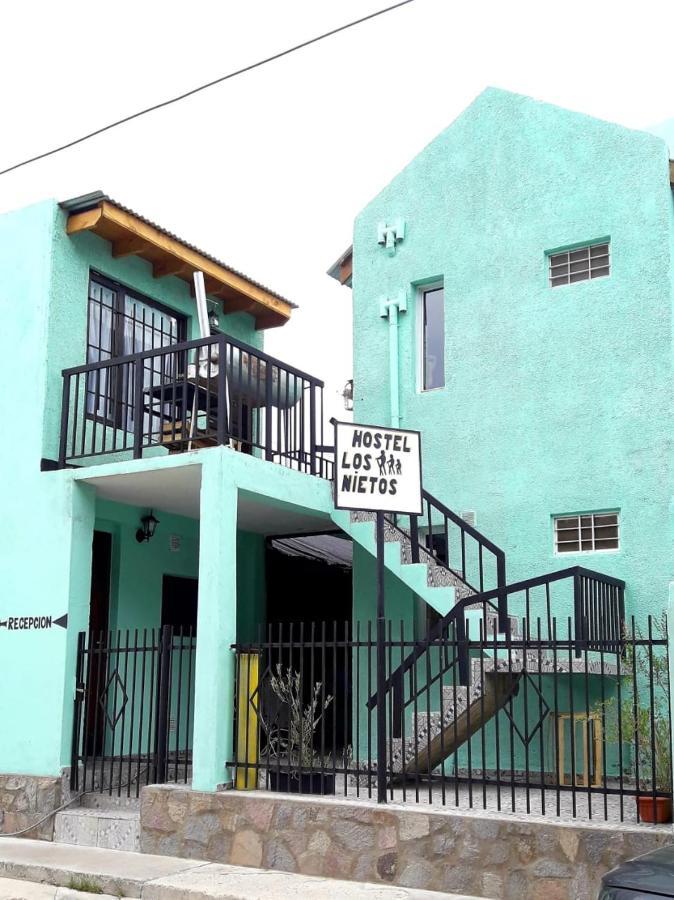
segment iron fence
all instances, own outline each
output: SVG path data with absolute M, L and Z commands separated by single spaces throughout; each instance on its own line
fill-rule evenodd
M 192 629 L 161 628 L 78 634 L 73 730 L 71 756 L 71 789 L 137 797 L 143 785 L 168 781 L 188 783 L 191 778 L 191 768 L 196 638 Z
M 324 441 L 323 382 L 250 346 L 222 335 L 174 344 L 64 370 L 59 465 L 81 464 L 99 457 L 120 454 L 136 458 L 149 454 L 174 453 L 214 445 L 224 445 L 301 471 L 331 479 L 333 472 L 332 452 Z
M 666 625 L 649 617 L 643 630 L 633 621 L 621 624 L 619 636 L 577 633 L 572 614 L 559 618 L 533 612 L 530 617 L 511 615 L 507 632 L 500 631 L 497 609 L 486 604 L 465 604 L 460 617 L 425 641 L 422 655 L 408 622 L 387 620 L 385 710 L 377 707 L 376 627 L 373 622 L 283 625 L 268 628 L 255 644 L 235 644 L 237 673 L 235 746 L 229 764 L 235 767 L 238 787 L 371 798 L 377 798 L 377 726 L 384 720 L 386 747 L 386 795 L 388 800 L 593 819 L 640 821 L 663 803 L 671 804 L 671 736 Z

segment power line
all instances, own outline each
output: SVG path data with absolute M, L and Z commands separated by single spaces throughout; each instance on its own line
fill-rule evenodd
M 121 125 L 152 112 L 178 102 L 225 81 L 263 66 L 334 35 L 413 2 L 413 0 L 403 0 L 395 4 L 321 34 L 268 57 L 234 71 L 179 95 L 146 108 L 115 121 L 62 145 L 22 161 L 0 171 L 1 176 L 17 169 L 65 150 Z

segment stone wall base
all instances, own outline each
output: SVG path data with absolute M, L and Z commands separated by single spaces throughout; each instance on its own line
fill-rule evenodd
M 62 782 L 61 777 L 37 776 L 18 774 L 0 774 L 0 834 L 12 833 L 27 828 L 61 805 L 62 801 Z M 28 831 L 23 837 L 51 841 L 53 838 L 54 818 L 50 817 L 46 822 Z
M 513 900 L 595 900 L 602 874 L 622 861 L 673 841 L 671 828 L 625 827 L 565 823 L 474 813 L 393 806 L 382 808 L 374 804 L 253 792 L 228 791 L 217 793 L 196 792 L 185 787 L 164 785 L 144 788 L 141 800 L 141 848 L 143 852 L 209 860 L 222 863 L 262 867 L 300 873 Z

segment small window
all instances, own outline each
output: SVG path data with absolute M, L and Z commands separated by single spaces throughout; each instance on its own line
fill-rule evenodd
M 610 248 L 609 243 L 601 243 L 569 250 L 549 255 L 549 284 L 553 287 L 606 276 L 610 275 Z
M 421 390 L 425 391 L 445 387 L 445 353 L 444 290 L 443 286 L 436 286 L 420 289 L 419 293 L 420 307 L 420 336 L 421 340 L 420 355 L 421 364 L 420 379 Z
M 616 511 L 609 513 L 593 513 L 569 516 L 554 517 L 554 536 L 556 553 L 583 553 L 619 550 L 619 515 Z

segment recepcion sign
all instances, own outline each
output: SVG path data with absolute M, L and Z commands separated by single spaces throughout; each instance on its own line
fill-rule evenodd
M 420 432 L 396 429 L 383 426 L 360 425 L 353 423 L 335 422 L 335 507 L 344 509 L 422 514 Z

